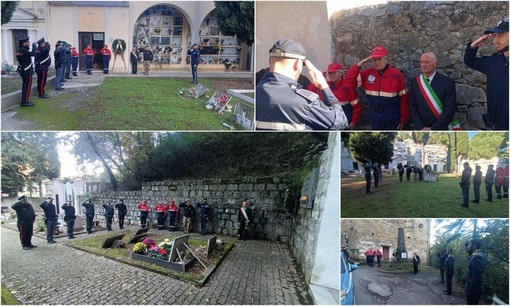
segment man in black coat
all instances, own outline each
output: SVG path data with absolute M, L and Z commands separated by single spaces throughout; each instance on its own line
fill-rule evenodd
M 35 70 L 37 75 L 37 89 L 39 98 L 49 98 L 45 93 L 45 86 L 46 86 L 48 70 L 51 64 L 51 59 L 49 54 L 50 50 L 50 44 L 45 41 L 44 37 L 38 41 L 38 47 L 35 52 L 34 62 L 35 66 Z
M 53 199 L 52 197 L 48 197 L 44 202 L 40 204 L 40 207 L 44 210 L 45 216 L 45 222 L 47 229 L 47 243 L 52 244 L 57 242 L 53 239 L 53 237 L 55 227 L 57 223 L 58 217 L 56 213 L 56 207 L 53 203 Z
M 444 249 L 440 251 L 437 256 L 438 256 L 440 264 L 440 275 L 441 279 L 440 283 L 444 283 L 445 264 L 447 257 L 446 250 Z
M 90 234 L 92 233 L 93 224 L 93 220 L 95 212 L 94 204 L 92 203 L 91 199 L 90 199 L 85 202 L 82 205 L 86 210 L 85 214 L 86 218 L 86 225 L 87 233 Z
M 413 261 L 414 274 L 417 274 L 419 270 L 420 259 L 419 255 L 416 254 L 416 251 L 413 256 L 413 258 L 412 263 Z
M 370 190 L 371 184 L 371 180 L 372 176 L 371 172 L 372 168 L 368 162 L 367 161 L 364 165 L 365 176 L 366 184 L 366 194 L 368 194 L 372 193 Z
M 413 122 L 416 130 L 448 130 L 453 119 L 456 108 L 456 94 L 455 83 L 452 79 L 437 72 L 437 60 L 436 55 L 432 52 L 426 52 L 421 56 L 420 63 L 422 74 L 411 80 L 410 106 L 410 110 Z
M 454 273 L 454 259 L 452 249 L 448 249 L 447 253 L 447 257 L 445 261 L 444 269 L 446 277 L 446 282 L 447 288 L 444 292 L 445 295 L 451 295 L 452 293 L 452 281 Z
M 23 250 L 29 250 L 38 246 L 32 244 L 31 240 L 33 233 L 33 224 L 36 217 L 35 212 L 31 204 L 27 200 L 26 196 L 19 197 L 17 202 L 10 207 L 17 212 L 17 226 L 19 230 L 20 234 L 20 239 L 22 246 Z
M 484 290 L 483 285 L 483 276 L 485 267 L 487 263 L 487 259 L 481 249 L 482 245 L 482 240 L 474 238 L 467 243 L 467 253 L 471 256 L 468 263 L 468 270 L 465 289 L 466 299 L 468 305 L 478 305 Z
M 404 173 L 406 169 L 405 168 L 402 164 L 403 163 L 398 163 L 397 167 L 399 175 L 399 181 L 402 182 Z
M 201 231 L 201 235 L 206 235 L 207 233 L 207 223 L 209 219 L 210 215 L 211 207 L 208 203 L 206 197 L 203 197 L 201 201 L 196 205 L 199 210 L 199 212 L 201 220 L 201 228 L 200 226 Z
M 112 231 L 112 225 L 114 213 L 114 207 L 109 203 L 104 203 L 103 201 L 104 214 L 105 212 L 106 226 L 108 231 Z
M 127 208 L 125 204 L 123 199 L 120 199 L 120 203 L 116 204 L 115 206 L 118 210 L 119 225 L 120 229 L 123 229 L 124 222 L 125 216 L 127 213 Z
M 248 203 L 247 201 L 243 201 L 242 206 L 239 210 L 238 217 L 238 221 L 240 224 L 238 235 L 238 239 L 241 240 L 246 240 L 247 235 L 249 230 L 248 226 L 253 220 L 252 210 L 249 206 L 248 208 Z
M 469 163 L 465 161 L 464 166 L 464 170 L 463 170 L 461 179 L 460 186 L 462 190 L 463 202 L 462 206 L 467 207 L 469 207 L 469 195 L 470 179 L 472 171 L 472 168 L 470 168 Z
M 67 228 L 67 235 L 68 239 L 73 239 L 75 238 L 73 234 L 74 230 L 75 219 L 76 219 L 75 213 L 75 209 L 72 204 L 72 201 L 70 200 L 62 206 L 60 207 L 65 211 L 64 220 L 66 222 Z
M 406 169 L 406 177 L 407 181 L 410 181 L 410 177 L 412 172 L 413 172 L 413 167 L 411 165 L 407 164 L 404 166 Z
M 32 78 L 33 68 L 32 57 L 35 56 L 36 48 L 35 42 L 32 46 L 32 51 L 29 51 L 30 42 L 28 37 L 19 39 L 19 48 L 16 53 L 16 57 L 19 64 L 18 68 L 18 72 L 22 79 L 22 86 L 21 105 L 22 107 L 29 106 L 33 106 L 36 105 L 29 101 L 31 87 L 32 85 Z
M 138 52 L 136 47 L 133 47 L 131 52 L 130 55 L 130 59 L 132 74 L 137 74 L 137 69 L 139 57 L 139 52 Z
M 192 219 L 195 215 L 196 214 L 195 209 L 192 204 L 190 200 L 187 200 L 186 202 L 179 204 L 179 207 L 183 208 L 183 221 L 184 233 L 188 234 L 192 225 Z
M 477 165 L 476 167 L 475 165 L 475 173 L 473 178 L 474 194 L 474 200 L 471 202 L 475 203 L 479 203 L 480 197 L 480 188 L 482 181 L 482 176 L 481 167 Z
M 493 165 L 489 165 L 486 174 L 485 179 L 486 191 L 487 195 L 487 199 L 485 199 L 485 201 L 492 202 L 492 188 L 494 184 L 495 174 L 494 167 Z

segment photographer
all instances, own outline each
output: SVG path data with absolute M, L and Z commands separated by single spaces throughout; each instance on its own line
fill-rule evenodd
M 53 203 L 53 199 L 52 197 L 48 197 L 45 202 L 41 203 L 40 206 L 44 211 L 45 215 L 45 224 L 47 228 L 47 243 L 52 244 L 57 242 L 53 239 L 53 237 L 55 228 L 58 218 L 57 214 L 56 213 L 56 207 Z

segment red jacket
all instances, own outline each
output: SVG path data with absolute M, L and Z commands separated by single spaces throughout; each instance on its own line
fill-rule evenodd
M 137 208 L 141 211 L 145 211 L 148 212 L 150 211 L 150 207 L 144 202 L 140 202 L 142 203 L 137 204 Z
M 358 96 L 355 90 L 342 78 L 334 85 L 330 80 L 328 83 L 334 95 L 338 100 L 348 118 L 350 123 L 357 124 L 360 116 L 361 108 L 361 103 L 359 103 Z M 310 84 L 307 89 L 318 94 L 322 102 L 323 98 L 320 90 L 312 84 Z M 348 114 L 351 114 L 351 118 L 349 118 Z M 352 106 L 352 110 L 350 109 Z
M 400 112 L 400 123 L 405 124 L 409 116 L 409 95 L 404 84 L 404 78 L 401 72 L 389 64 L 381 75 L 375 68 L 371 68 L 362 70 L 355 64 L 348 70 L 344 80 L 354 88 L 357 86 L 357 76 L 361 75 L 361 85 L 367 94 L 370 106 L 370 116 L 377 120 L 389 120 L 388 116 Z
M 377 249 L 375 253 L 376 257 L 377 255 L 378 257 L 383 255 L 381 251 L 378 249 Z
M 91 47 L 88 47 L 84 49 L 83 53 L 86 55 L 92 55 L 93 57 L 94 53 L 94 52 Z
M 504 169 L 502 167 L 498 167 L 496 170 L 495 181 L 495 185 L 500 186 L 502 186 L 504 181 L 505 173 Z
M 79 54 L 76 50 L 76 48 L 72 48 L 71 51 L 71 56 L 74 57 L 79 57 Z
M 169 211 L 171 212 L 175 212 L 176 214 L 176 218 L 178 218 L 179 212 L 179 208 L 175 203 L 173 200 L 171 201 L 166 205 Z
M 104 56 L 108 56 L 108 59 L 111 60 L 111 52 L 108 48 L 104 47 L 100 50 L 100 53 Z
M 155 212 L 166 212 L 167 208 L 167 206 L 162 203 L 158 203 L 155 207 L 155 209 L 154 207 Z
M 374 256 L 375 255 L 373 250 L 369 250 L 371 249 L 367 250 L 364 254 L 366 256 Z

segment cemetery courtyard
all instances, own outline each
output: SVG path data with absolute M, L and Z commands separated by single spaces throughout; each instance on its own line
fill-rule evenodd
M 404 174 L 403 182 L 399 182 L 398 174 L 388 176 L 383 176 L 378 188 L 374 188 L 374 183 L 372 178 L 371 194 L 365 194 L 365 180 L 363 176 L 351 177 L 341 177 L 341 218 L 348 218 L 508 218 L 508 197 L 498 200 L 493 189 L 493 202 L 483 201 L 486 197 L 485 187 L 482 183 L 480 194 L 480 204 L 469 202 L 469 207 L 461 207 L 462 197 L 459 185 L 460 177 L 452 175 L 442 175 L 437 182 L 413 182 L 413 175 L 408 183 Z M 474 199 L 473 184 L 470 185 L 470 201 Z
M 206 91 L 197 99 L 188 93 L 194 90 L 196 85 L 190 83 L 190 75 L 178 72 L 171 77 L 167 73 L 155 72 L 148 77 L 140 73 L 136 76 L 111 74 L 107 77 L 96 70 L 92 76 L 82 73 L 65 83 L 63 91 L 53 91 L 53 81 L 49 81 L 46 90 L 51 99 L 38 99 L 36 94 L 29 99 L 37 105 L 2 112 L 2 130 L 207 130 L 244 129 L 234 121 L 232 111 L 237 103 L 248 109 L 247 118 L 253 118 L 253 106 L 235 96 L 227 103 L 232 109 L 221 112 L 205 109 L 206 102 L 216 93 L 225 94 L 228 89 L 253 90 L 252 78 L 246 78 L 246 73 L 231 73 L 226 77 L 220 73 L 208 73 L 201 77 L 199 71 L 199 83 L 205 86 L 201 91 Z M 2 83 L 21 81 L 19 77 L 11 80 L 2 79 Z
M 32 242 L 39 247 L 26 251 L 22 250 L 19 240 L 19 234 L 14 225 L 10 224 L 2 226 L 1 232 L 2 262 L 2 284 L 23 304 L 204 304 L 310 304 L 311 300 L 307 293 L 306 285 L 291 256 L 287 245 L 273 242 L 252 240 L 240 241 L 231 237 L 217 236 L 225 242 L 225 246 L 235 244 L 222 260 L 216 259 L 210 261 L 218 264 L 217 268 L 203 287 L 184 277 L 176 278 L 175 271 L 168 273 L 152 265 L 142 266 L 127 261 L 130 244 L 126 244 L 126 249 L 101 249 L 100 244 L 108 237 L 118 234 L 126 233 L 124 241 L 128 241 L 138 228 L 134 226 L 125 226 L 125 230 L 119 230 L 115 223 L 113 233 L 103 230 L 95 231 L 91 234 L 78 234 L 74 240 L 69 240 L 64 236 L 56 239 L 58 244 L 46 244 L 43 233 L 33 237 Z M 190 247 L 195 250 L 203 246 L 212 235 L 202 236 L 192 232 L 190 239 Z M 182 232 L 158 231 L 152 228 L 148 235 L 156 240 L 166 237 L 172 239 L 183 234 Z M 201 265 L 196 261 L 195 266 Z

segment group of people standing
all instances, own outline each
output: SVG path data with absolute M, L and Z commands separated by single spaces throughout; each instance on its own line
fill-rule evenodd
M 383 254 L 381 250 L 377 248 L 376 250 L 373 250 L 373 248 L 369 248 L 364 254 L 366 256 L 367 264 L 368 266 L 373 267 L 374 267 L 374 259 L 377 258 L 377 261 L 378 267 L 381 267 L 382 258 Z
M 489 165 L 484 179 L 487 198 L 484 200 L 488 202 L 493 202 L 493 185 L 495 188 L 497 199 L 508 198 L 509 174 L 509 169 L 508 165 L 504 167 L 499 167 L 494 171 L 494 165 Z M 469 192 L 471 180 L 472 169 L 467 161 L 466 163 L 465 161 L 460 183 L 459 182 L 462 192 L 463 201 L 462 206 L 469 207 Z M 482 176 L 481 167 L 477 165 L 475 168 L 475 173 L 473 177 L 473 182 L 474 200 L 470 201 L 473 203 L 480 203 L 480 189 L 482 182 Z M 503 195 L 501 194 L 503 189 Z
M 374 46 L 370 55 L 350 67 L 344 77 L 340 63 L 334 62 L 328 65 L 327 71 L 323 73 L 310 62 L 302 45 L 290 39 L 283 39 L 276 42 L 269 52 L 270 67 L 257 85 L 256 91 L 257 101 L 256 115 L 257 129 L 264 130 L 331 130 L 354 129 L 357 124 L 361 106 L 355 89 L 358 85 L 358 76 L 366 94 L 369 106 L 368 112 L 371 128 L 375 130 L 401 130 L 405 128 L 410 116 L 416 130 L 460 130 L 460 123 L 453 120 L 457 105 L 455 83 L 452 79 L 437 71 L 439 59 L 435 53 L 430 51 L 423 53 L 420 58 L 420 69 L 422 73 L 411 80 L 410 93 L 406 87 L 403 73 L 389 64 L 389 54 L 384 46 Z M 508 66 L 508 18 L 505 18 L 494 27 L 485 31 L 483 36 L 466 45 L 464 63 L 469 67 L 487 75 L 487 112 L 483 117 L 487 130 L 508 130 L 509 95 Z M 490 56 L 477 57 L 478 48 L 489 42 L 492 37 L 497 52 Z M 306 67 L 308 71 L 310 85 L 302 83 L 301 72 Z M 362 69 L 370 61 L 374 62 L 372 68 Z
M 371 194 L 372 175 L 374 179 L 374 188 L 378 188 L 381 174 L 381 169 L 379 166 L 378 162 L 374 162 L 372 165 L 369 161 L 364 164 L 364 172 L 366 183 L 366 194 Z

